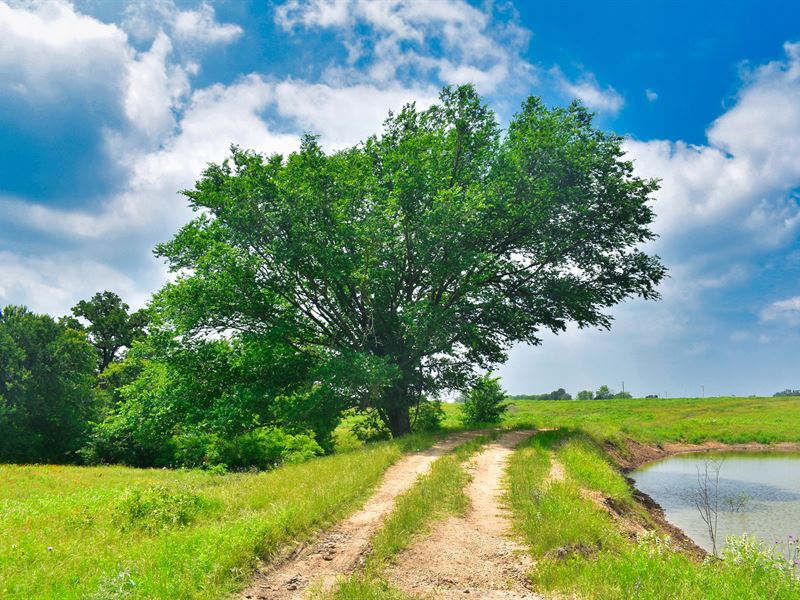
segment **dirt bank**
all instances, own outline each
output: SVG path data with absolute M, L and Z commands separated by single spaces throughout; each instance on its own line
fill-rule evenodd
M 623 447 L 610 443 L 605 443 L 605 449 L 608 453 L 624 472 L 630 472 L 648 463 L 678 454 L 708 451 L 769 451 L 800 452 L 800 443 L 792 442 L 785 442 L 770 444 L 765 444 L 754 442 L 730 444 L 714 441 L 707 441 L 700 444 L 678 443 L 667 442 L 661 445 L 645 444 L 626 438 Z

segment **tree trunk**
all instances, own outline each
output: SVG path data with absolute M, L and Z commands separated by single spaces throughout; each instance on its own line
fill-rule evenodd
M 410 408 L 407 404 L 395 405 L 387 411 L 389 419 L 388 425 L 393 437 L 396 438 L 400 436 L 405 435 L 411 432 L 410 423 Z

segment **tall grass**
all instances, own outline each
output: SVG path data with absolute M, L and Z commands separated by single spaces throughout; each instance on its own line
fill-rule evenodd
M 414 436 L 369 446 L 361 450 L 323 458 L 262 473 L 217 475 L 198 471 L 149 470 L 114 467 L 0 466 L 0 597 L 19 599 L 151 598 L 168 599 L 193 599 L 220 598 L 244 585 L 260 559 L 268 558 L 281 546 L 341 519 L 367 498 L 387 467 L 408 450 L 426 448 L 432 441 L 431 436 Z

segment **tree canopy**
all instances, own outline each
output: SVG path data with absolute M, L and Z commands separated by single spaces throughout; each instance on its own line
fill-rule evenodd
M 111 362 L 117 358 L 121 349 L 130 347 L 134 340 L 143 336 L 148 319 L 147 313 L 144 309 L 129 314 L 129 307 L 115 292 L 105 291 L 96 293 L 90 300 L 82 300 L 71 309 L 74 317 L 85 319 L 88 323 L 85 329 L 91 342 L 97 350 L 99 355 L 99 371 L 105 370 Z M 69 325 L 75 328 L 84 328 L 78 319 L 69 319 Z
M 561 331 L 568 325 L 610 327 L 608 309 L 628 297 L 658 298 L 656 287 L 666 272 L 658 258 L 643 252 L 640 245 L 652 239 L 650 197 L 658 182 L 637 178 L 621 147 L 622 137 L 594 128 L 591 114 L 579 104 L 549 109 L 538 98 L 529 97 L 503 134 L 495 116 L 470 86 L 442 89 L 440 103 L 420 111 L 413 103 L 387 118 L 382 132 L 351 148 L 326 154 L 313 136 L 305 136 L 299 151 L 286 157 L 264 156 L 235 147 L 226 161 L 208 166 L 194 188 L 183 192 L 199 215 L 156 251 L 179 276 L 160 293 L 164 315 L 183 339 L 244 335 L 279 340 L 300 352 L 312 352 L 322 361 L 345 366 L 335 372 L 358 383 L 341 386 L 344 405 L 374 408 L 396 436 L 409 431 L 409 410 L 425 396 L 465 387 L 477 369 L 487 369 L 506 359 L 506 351 L 514 342 L 539 343 L 542 330 Z
M 63 462 L 76 459 L 75 452 L 83 445 L 88 423 L 95 415 L 92 389 L 96 359 L 94 351 L 83 333 L 55 321 L 51 316 L 34 314 L 20 306 L 7 306 L 0 311 L 0 462 Z

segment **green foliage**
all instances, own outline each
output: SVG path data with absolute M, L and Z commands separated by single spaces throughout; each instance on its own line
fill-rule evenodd
M 391 437 L 391 433 L 376 411 L 372 409 L 365 409 L 367 410 L 353 411 L 347 416 L 347 424 L 350 430 L 360 442 L 368 442 L 386 440 Z
M 316 441 L 313 435 L 306 433 L 290 434 L 279 428 L 261 428 L 230 438 L 212 433 L 188 432 L 172 437 L 173 459 L 176 464 L 187 467 L 221 467 L 239 470 L 249 468 L 269 469 L 284 463 L 302 462 L 316 456 L 323 454 L 323 450 Z
M 590 390 L 582 390 L 577 393 L 576 398 L 578 400 L 593 400 L 594 398 L 594 394 L 595 393 Z
M 441 429 L 445 413 L 440 400 L 424 400 L 419 403 L 415 409 L 412 420 L 412 431 L 419 432 L 428 432 L 437 431 Z
M 185 489 L 174 489 L 161 485 L 141 489 L 129 489 L 124 492 L 114 510 L 116 523 L 124 531 L 134 528 L 138 528 L 153 533 L 166 528 L 188 526 L 202 510 L 209 508 L 209 502 L 199 495 Z
M 469 391 L 461 408 L 461 419 L 464 424 L 496 423 L 500 421 L 508 406 L 506 403 L 507 397 L 499 383 L 499 377 L 491 377 L 487 375 L 477 379 Z
M 312 356 L 286 345 L 248 336 L 226 340 L 199 340 L 191 343 L 179 342 L 169 329 L 156 328 L 147 339 L 136 343 L 123 364 L 126 371 L 137 374 L 132 381 L 118 390 L 120 398 L 105 420 L 97 425 L 84 454 L 90 462 L 119 462 L 136 466 L 223 466 L 235 469 L 253 467 L 263 468 L 313 455 L 332 448 L 331 434 L 338 422 L 339 408 L 335 391 L 330 390 L 336 379 L 318 384 L 315 379 L 323 376 Z
M 69 328 L 47 316 L 33 314 L 23 307 L 7 306 L 0 313 L 0 462 L 68 462 L 77 459 L 76 452 L 84 442 L 88 420 L 96 417 L 96 406 L 92 389 L 95 361 L 94 351 L 83 333 Z
M 594 395 L 595 399 L 600 400 L 610 399 L 614 396 L 614 392 L 606 385 L 601 385 L 595 393 Z
M 785 390 L 778 392 L 773 395 L 775 397 L 795 397 L 800 396 L 800 390 L 792 389 L 785 389 Z
M 658 259 L 637 249 L 652 238 L 649 200 L 658 183 L 637 178 L 621 147 L 622 137 L 596 130 L 590 113 L 577 103 L 548 110 L 538 98 L 529 97 L 502 136 L 496 117 L 470 86 L 443 89 L 439 103 L 423 111 L 410 104 L 387 118 L 382 132 L 351 148 L 326 155 L 313 136 L 305 136 L 297 154 L 265 157 L 233 147 L 231 159 L 208 167 L 193 189 L 184 192 L 199 215 L 157 251 L 180 276 L 160 294 L 170 320 L 181 334 L 193 340 L 210 332 L 265 336 L 317 354 L 338 377 L 342 409 L 372 407 L 396 435 L 410 431 L 410 411 L 423 396 L 464 387 L 476 370 L 502 362 L 513 342 L 539 343 L 542 329 L 560 332 L 572 321 L 580 327 L 611 325 L 607 309 L 630 296 L 653 298 L 665 271 Z
M 144 337 L 149 318 L 147 311 L 143 309 L 129 314 L 129 306 L 115 293 L 108 291 L 96 293 L 90 300 L 82 300 L 71 310 L 75 318 L 65 320 L 72 327 L 84 329 L 83 324 L 77 319 L 81 318 L 88 322 L 85 330 L 91 343 L 95 346 L 99 355 L 99 371 L 103 371 L 117 358 L 120 350 L 130 347 L 134 340 Z
M 572 396 L 563 388 L 560 388 L 549 393 L 539 394 L 533 394 L 515 395 L 509 396 L 509 399 L 514 400 L 571 400 Z

